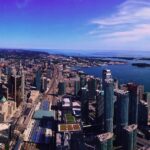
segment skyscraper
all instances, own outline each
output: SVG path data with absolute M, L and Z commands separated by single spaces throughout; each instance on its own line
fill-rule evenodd
M 117 97 L 117 103 L 116 101 L 117 107 L 117 115 L 116 113 L 117 117 L 117 121 L 116 124 L 117 122 L 117 126 L 120 130 L 121 129 L 126 126 L 128 125 L 128 116 L 129 100 L 129 92 L 127 91 L 121 90 L 117 89 L 119 90 L 115 90 L 115 94 Z
M 16 102 L 16 104 L 17 108 L 20 104 L 22 100 L 21 97 L 21 76 L 17 75 L 12 75 L 10 79 L 9 80 L 10 85 L 9 88 L 10 96 L 13 97 L 15 102 Z
M 66 92 L 66 83 L 64 82 L 59 82 L 58 87 L 58 94 L 60 95 L 64 95 Z
M 38 71 L 37 69 L 35 80 L 35 85 L 38 91 L 39 90 L 40 92 L 41 88 L 41 76 L 42 74 L 40 68 Z
M 82 74 L 81 76 L 80 74 L 80 88 L 84 87 L 86 84 L 86 76 Z
M 111 79 L 112 77 L 111 70 L 107 69 L 105 69 L 104 71 L 103 69 L 102 76 L 102 87 L 104 90 L 105 79 Z
M 25 72 L 22 68 L 21 75 L 21 95 L 23 102 L 25 98 Z
M 80 88 L 80 81 L 75 81 L 74 84 L 74 95 L 77 96 L 79 92 Z
M 96 142 L 97 142 L 96 146 L 96 150 L 112 150 L 113 148 L 113 133 L 109 132 L 107 133 L 101 134 L 97 136 L 97 138 Z
M 89 114 L 89 104 L 88 93 L 88 89 L 85 87 L 81 89 L 81 118 L 83 122 L 87 123 L 88 122 Z
M 139 94 L 139 89 L 138 85 L 131 83 L 127 84 L 127 85 L 129 93 L 129 124 L 137 124 L 138 122 L 138 104 L 140 99 Z
M 96 98 L 96 93 L 97 83 L 96 79 L 92 76 L 91 76 L 88 81 L 88 87 L 89 93 L 89 97 L 91 100 L 95 100 Z
M 104 92 L 99 90 L 97 90 L 96 93 L 96 122 L 99 126 L 101 130 L 103 129 L 104 119 Z
M 126 126 L 123 131 L 123 136 L 125 140 L 124 141 L 123 146 L 123 150 L 136 150 L 136 144 L 137 130 L 137 125 L 133 124 L 132 125 Z
M 139 107 L 138 111 L 139 109 L 138 121 L 138 125 L 141 126 L 147 126 L 148 125 L 149 115 L 148 103 L 142 100 L 141 99 L 139 103 Z
M 111 79 L 105 79 L 104 84 L 104 122 L 105 132 L 113 132 L 113 124 L 114 108 L 114 86 L 113 79 L 109 78 Z
M 117 89 L 115 90 L 115 94 L 117 98 L 117 100 L 115 106 L 115 113 L 116 123 L 116 127 L 115 131 L 117 132 L 115 132 L 117 136 L 116 140 L 118 144 L 122 144 L 122 143 L 124 139 L 123 135 L 122 137 L 123 129 L 124 127 L 128 126 L 128 116 L 129 100 L 129 95 L 128 91 L 126 91 Z

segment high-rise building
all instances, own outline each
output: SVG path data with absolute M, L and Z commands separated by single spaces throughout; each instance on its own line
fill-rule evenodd
M 139 90 L 139 99 L 142 100 L 143 100 L 144 92 L 144 86 L 142 85 L 140 85 L 138 86 Z
M 117 89 L 119 90 L 115 90 L 115 94 L 117 97 L 117 102 L 116 100 L 117 108 L 117 115 L 116 113 L 117 117 L 117 121 L 116 123 L 118 128 L 121 129 L 126 126 L 128 125 L 128 116 L 129 100 L 129 92 L 127 91 L 121 90 Z
M 84 123 L 87 123 L 88 122 L 89 114 L 89 104 L 88 93 L 88 89 L 86 87 L 82 87 L 84 88 L 81 88 L 81 118 Z
M 86 84 L 86 76 L 84 75 L 80 75 L 80 88 L 84 87 Z
M 21 72 L 21 97 L 24 102 L 25 96 L 25 71 L 23 69 Z
M 88 85 L 89 95 L 89 99 L 94 100 L 96 99 L 96 93 L 97 87 L 97 83 L 96 79 L 92 76 L 91 76 L 88 81 Z
M 148 107 L 148 123 L 150 126 L 150 92 L 148 92 L 144 94 L 144 99 L 147 103 Z
M 96 122 L 98 126 L 99 124 L 100 129 L 103 130 L 104 120 L 104 91 L 97 90 L 96 93 Z
M 58 94 L 60 95 L 64 95 L 66 92 L 66 83 L 64 82 L 59 82 L 58 87 Z
M 114 79 L 114 89 L 118 89 L 119 87 L 119 81 L 116 79 Z
M 126 126 L 123 130 L 123 136 L 125 140 L 124 141 L 123 146 L 123 150 L 136 150 L 136 144 L 137 130 L 137 125 L 133 124 L 132 125 Z
M 96 145 L 96 150 L 112 150 L 113 148 L 113 133 L 109 132 L 107 133 L 101 134 L 97 136 Z
M 115 92 L 115 94 L 117 98 L 117 100 L 115 104 L 115 119 L 116 119 L 115 121 L 116 127 L 115 131 L 117 136 L 116 140 L 118 144 L 122 144 L 122 142 L 124 139 L 123 135 L 122 137 L 123 128 L 127 126 L 128 126 L 128 116 L 129 100 L 129 95 L 128 91 L 127 91 L 116 89 Z
M 148 112 L 149 114 L 148 103 L 142 100 L 140 100 L 139 104 L 139 108 L 138 111 L 139 109 L 138 121 L 138 125 L 141 126 L 147 126 L 148 124 L 149 119 L 149 115 Z
M 14 98 L 15 103 L 16 101 L 16 104 L 17 108 L 20 104 L 22 100 L 21 95 L 21 76 L 17 75 L 12 75 L 9 81 L 10 84 L 9 88 L 9 92 L 11 97 Z
M 74 95 L 77 96 L 79 92 L 80 88 L 80 81 L 75 81 L 74 84 Z
M 109 78 L 111 79 L 105 79 L 104 84 L 104 124 L 105 132 L 113 132 L 113 124 L 114 108 L 114 84 L 113 79 Z
M 102 87 L 104 90 L 105 79 L 111 79 L 112 77 L 111 70 L 107 69 L 105 70 L 103 70 L 102 75 Z
M 129 124 L 137 124 L 138 122 L 138 104 L 140 99 L 139 94 L 139 86 L 135 84 L 131 83 L 127 84 L 127 85 L 129 93 Z
M 42 77 L 42 82 L 41 80 L 42 84 L 42 90 L 44 93 L 47 89 L 47 86 L 48 82 L 46 77 Z
M 41 91 L 41 76 L 42 74 L 40 69 L 38 70 L 37 70 L 35 78 L 35 85 L 37 90 Z

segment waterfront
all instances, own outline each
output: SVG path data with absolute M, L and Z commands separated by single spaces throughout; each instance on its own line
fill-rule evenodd
M 137 67 L 133 66 L 129 63 L 128 64 L 120 65 L 112 65 L 97 67 L 77 67 L 77 69 L 84 71 L 86 74 L 93 75 L 96 77 L 101 77 L 103 68 L 104 69 L 111 69 L 113 77 L 117 79 L 118 79 L 120 84 L 125 83 L 131 82 L 135 82 L 135 83 L 144 85 L 145 89 L 146 92 L 150 92 L 150 67 L 142 68 Z

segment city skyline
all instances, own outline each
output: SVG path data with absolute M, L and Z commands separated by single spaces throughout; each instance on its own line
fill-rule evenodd
M 150 51 L 150 45 L 148 44 L 150 37 L 150 0 L 110 0 L 109 2 L 104 0 L 98 1 L 100 0 L 45 0 L 41 2 L 40 0 L 0 0 L 0 35 L 1 33 L 0 42 L 0 48 L 13 48 L 54 49 L 73 49 L 78 51 L 83 50 L 93 50 L 97 51 L 114 50 L 130 50 L 134 51 L 137 50 Z

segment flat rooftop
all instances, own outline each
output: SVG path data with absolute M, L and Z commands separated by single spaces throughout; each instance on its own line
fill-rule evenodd
M 126 130 L 129 132 L 131 132 L 137 129 L 137 125 L 135 124 L 131 124 L 133 125 L 130 125 L 124 128 Z
M 114 91 L 116 94 L 125 95 L 129 93 L 128 91 L 119 89 L 115 89 Z
M 35 111 L 33 117 L 33 119 L 38 119 L 39 120 L 43 118 L 44 117 L 54 117 L 55 115 L 54 111 L 40 110 L 42 109 Z
M 81 129 L 80 124 L 59 124 L 58 127 L 58 131 L 61 132 L 72 132 L 70 131 L 74 132 L 77 131 L 81 131 Z
M 0 131 L 7 130 L 10 126 L 10 124 L 8 123 L 0 123 Z
M 109 132 L 103 134 L 101 134 L 96 137 L 100 140 L 99 141 L 103 142 L 112 138 L 113 137 L 113 133 Z

